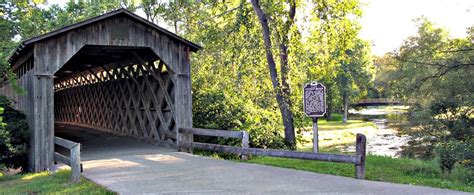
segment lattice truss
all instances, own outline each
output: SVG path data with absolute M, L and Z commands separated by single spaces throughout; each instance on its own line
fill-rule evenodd
M 101 67 L 77 73 L 70 77 L 55 81 L 55 121 L 81 125 L 103 130 L 112 131 L 119 133 L 154 141 L 164 141 L 173 142 L 176 138 L 174 106 L 174 79 L 169 74 L 164 63 L 160 61 L 141 64 L 134 64 L 122 66 L 110 67 Z

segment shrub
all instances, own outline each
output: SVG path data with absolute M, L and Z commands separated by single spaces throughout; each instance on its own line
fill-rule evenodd
M 25 171 L 28 165 L 28 159 L 29 135 L 29 131 L 28 126 L 26 120 L 26 116 L 21 111 L 15 110 L 12 106 L 11 102 L 8 98 L 4 96 L 0 96 L 0 107 L 3 108 L 3 112 L 1 115 L 0 140 L 0 163 L 7 168 L 22 168 L 23 171 Z
M 404 132 L 410 135 L 411 139 L 408 146 L 404 148 L 404 154 L 408 156 L 422 157 L 427 159 L 436 157 L 439 161 L 440 168 L 444 171 L 451 171 L 457 164 L 462 165 L 470 169 L 474 169 L 474 155 L 472 152 L 474 149 L 474 119 L 472 116 L 473 110 L 472 103 L 458 100 L 440 98 L 431 102 L 426 105 L 418 104 L 414 104 L 409 114 L 409 127 L 404 129 Z
M 328 121 L 342 121 L 343 115 L 339 113 L 334 113 L 331 115 L 331 119 Z
M 221 89 L 202 89 L 200 90 L 195 90 L 193 94 L 193 126 L 200 128 L 220 129 L 229 130 L 245 130 L 249 132 L 250 136 L 250 146 L 261 148 L 284 148 L 285 146 L 283 137 L 280 134 L 281 126 L 278 119 L 280 118 L 276 113 L 262 108 L 250 101 L 245 101 L 227 96 Z M 196 140 L 204 142 L 228 145 L 240 146 L 241 142 L 239 139 L 227 139 L 211 137 L 195 136 Z
M 471 153 L 474 151 L 474 144 L 470 143 L 466 143 L 458 141 L 450 141 L 450 142 L 438 144 L 435 148 L 435 154 L 439 159 L 440 165 L 443 171 L 450 171 L 454 168 L 456 164 L 465 166 L 472 169 L 474 164 L 473 160 L 474 154 Z

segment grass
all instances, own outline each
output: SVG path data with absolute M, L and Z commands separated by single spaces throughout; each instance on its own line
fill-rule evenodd
M 450 174 L 442 172 L 436 163 L 432 161 L 425 161 L 410 159 L 406 159 L 402 158 L 398 159 L 387 157 L 368 155 L 366 159 L 366 179 L 370 180 L 415 185 L 429 186 L 433 187 L 465 191 L 470 192 L 474 192 L 474 184 L 468 182 L 468 177 L 474 175 L 473 173 L 465 174 L 471 170 L 459 168 Z M 294 169 L 326 174 L 336 175 L 350 177 L 354 177 L 354 165 L 350 164 L 324 162 L 308 160 L 293 159 L 270 157 L 254 157 L 246 162 Z
M 71 183 L 69 179 L 70 179 L 70 170 L 61 170 L 56 173 L 45 172 L 37 173 L 21 174 L 9 176 L 0 175 L 0 194 L 53 194 L 51 193 L 58 194 L 116 194 L 113 192 L 108 190 L 103 187 L 88 180 L 82 177 L 80 183 Z
M 331 121 L 322 120 L 318 121 L 318 130 L 325 131 L 344 130 L 348 129 L 361 128 L 368 127 L 372 127 L 376 128 L 376 126 L 374 123 L 360 120 L 349 120 L 345 123 L 342 123 L 342 121 Z M 308 127 L 306 128 L 310 129 L 313 127 Z
M 333 121 L 319 120 L 318 123 L 319 145 L 322 147 L 335 147 L 343 145 L 354 144 L 357 133 L 361 133 L 367 135 L 374 134 L 377 129 L 376 125 L 374 123 L 360 120 L 348 120 L 347 123 L 342 123 L 342 121 Z M 305 150 L 312 150 L 312 127 L 306 127 L 305 130 L 306 133 L 302 133 L 299 137 L 298 142 L 298 148 Z

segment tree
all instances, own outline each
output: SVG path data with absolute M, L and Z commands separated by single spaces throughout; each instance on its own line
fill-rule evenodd
M 470 167 L 474 167 L 474 157 L 471 152 L 474 147 L 474 120 L 472 116 L 474 112 L 473 92 L 474 80 L 474 48 L 472 28 L 468 28 L 468 37 L 461 39 L 452 39 L 444 29 L 435 27 L 433 23 L 424 18 L 417 19 L 418 34 L 407 38 L 402 46 L 395 52 L 390 55 L 395 68 L 392 72 L 388 72 L 390 78 L 396 81 L 391 86 L 396 93 L 402 94 L 412 106 L 409 116 L 410 125 L 403 131 L 411 136 L 410 146 L 404 151 L 406 155 L 430 158 L 436 156 L 440 159 L 441 167 L 445 170 L 451 170 L 455 164 L 461 164 Z M 416 153 L 421 147 L 423 153 Z
M 258 16 L 262 29 L 262 33 L 265 46 L 265 52 L 271 79 L 273 87 L 280 110 L 282 116 L 285 134 L 285 140 L 288 147 L 295 148 L 296 144 L 295 133 L 293 121 L 293 113 L 291 110 L 291 101 L 290 97 L 291 93 L 290 87 L 288 83 L 289 70 L 288 57 L 289 32 L 291 27 L 294 23 L 296 8 L 296 1 L 291 1 L 287 2 L 290 8 L 287 14 L 286 21 L 281 32 L 277 32 L 280 36 L 276 37 L 282 40 L 279 44 L 280 66 L 280 79 L 278 78 L 278 74 L 272 50 L 272 42 L 270 36 L 270 30 L 268 22 L 267 14 L 265 13 L 260 5 L 259 0 L 252 0 L 251 2 L 257 16 Z
M 346 60 L 342 61 L 337 79 L 338 80 L 343 103 L 343 123 L 346 123 L 348 119 L 348 113 L 350 98 L 355 96 L 356 97 L 363 96 L 367 92 L 368 84 L 371 82 L 374 70 L 373 63 L 369 48 L 368 43 L 359 39 L 355 39 L 353 48 L 346 50 Z
M 335 111 L 340 111 L 339 107 L 343 107 L 343 103 L 349 101 L 343 101 L 345 91 L 351 91 L 358 85 L 353 85 L 353 81 L 361 79 L 354 79 L 350 81 L 348 68 L 358 64 L 351 60 L 347 53 L 352 53 L 357 44 L 363 42 L 357 38 L 358 33 L 360 28 L 356 20 L 362 13 L 360 7 L 359 1 L 352 0 L 346 1 L 329 1 L 321 0 L 319 1 L 314 1 L 314 16 L 310 19 L 309 28 L 310 35 L 306 44 L 310 46 L 306 51 L 309 55 L 311 64 L 306 65 L 309 79 L 313 80 L 317 80 L 325 84 L 327 89 L 327 104 L 328 106 L 326 118 L 332 120 L 331 113 Z M 369 51 L 369 45 L 364 43 L 364 56 L 368 59 Z M 360 70 L 365 70 L 372 64 L 366 64 Z M 358 86 L 366 85 L 369 83 L 364 83 Z M 358 93 L 349 93 L 353 96 Z M 356 89 L 353 91 L 362 91 Z M 363 74 L 353 75 L 358 76 Z
M 302 87 L 304 83 L 313 80 L 317 80 L 324 83 L 329 89 L 333 97 L 330 102 L 335 107 L 341 104 L 338 83 L 336 77 L 344 52 L 352 45 L 344 45 L 342 41 L 354 42 L 358 31 L 357 18 L 360 14 L 359 2 L 355 0 L 330 2 L 325 0 L 311 1 L 298 1 L 269 3 L 260 1 L 258 5 L 266 16 L 269 34 L 270 51 L 266 45 L 262 25 L 252 3 L 244 0 L 236 0 L 223 2 L 199 2 L 195 3 L 177 2 L 162 3 L 160 8 L 153 8 L 150 13 L 159 10 L 156 17 L 164 21 L 180 35 L 201 45 L 205 48 L 197 54 L 192 56 L 192 69 L 193 93 L 199 93 L 201 97 L 193 101 L 202 101 L 204 95 L 211 99 L 214 95 L 208 91 L 223 91 L 226 99 L 221 101 L 238 102 L 245 111 L 237 128 L 249 130 L 254 143 L 259 147 L 280 146 L 274 142 L 269 143 L 264 140 L 280 140 L 280 131 L 284 136 L 285 125 L 282 125 L 283 119 L 289 119 L 283 116 L 280 104 L 277 100 L 277 92 L 283 97 L 293 116 L 293 121 L 289 124 L 295 129 L 302 130 L 310 124 L 302 110 Z M 274 72 L 270 71 L 267 55 L 267 51 L 272 53 Z

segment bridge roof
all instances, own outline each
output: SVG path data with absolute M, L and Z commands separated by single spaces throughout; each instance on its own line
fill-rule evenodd
M 105 13 L 105 14 L 91 18 L 87 20 L 70 25 L 64 27 L 32 38 L 22 41 L 20 45 L 17 47 L 12 55 L 9 59 L 8 62 L 12 65 L 27 51 L 32 48 L 32 45 L 37 42 L 54 37 L 59 35 L 85 26 L 90 25 L 109 18 L 120 15 L 128 17 L 134 20 L 147 26 L 151 27 L 159 32 L 168 36 L 190 47 L 191 51 L 195 52 L 198 50 L 202 49 L 202 47 L 165 29 L 121 7 L 120 9 Z

